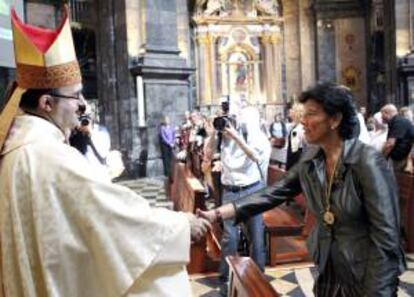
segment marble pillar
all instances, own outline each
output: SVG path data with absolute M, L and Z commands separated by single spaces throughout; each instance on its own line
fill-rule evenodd
M 270 40 L 272 45 L 273 57 L 273 83 L 274 101 L 268 103 L 273 104 L 280 105 L 284 104 L 282 94 L 282 63 L 283 65 L 282 56 L 282 38 L 280 34 L 273 34 Z
M 209 105 L 209 85 L 208 81 L 210 76 L 208 71 L 209 67 L 208 66 L 209 62 L 208 58 L 209 54 L 209 46 L 208 36 L 203 34 L 196 37 L 196 41 L 198 44 L 198 53 L 197 57 L 198 59 L 197 68 L 198 82 L 199 82 L 197 86 L 199 102 L 197 103 L 201 106 Z
M 318 60 L 317 71 L 318 81 L 327 81 L 336 82 L 336 55 L 335 32 L 334 21 L 327 19 L 319 19 L 317 23 L 317 48 L 318 54 L 317 56 Z
M 301 74 L 302 90 L 305 90 L 314 85 L 315 85 L 316 81 L 315 75 L 316 73 L 315 64 L 315 34 L 314 17 L 311 11 L 311 6 L 312 0 L 299 0 L 299 26 L 300 52 Z
M 385 80 L 386 98 L 386 102 L 392 102 L 398 105 L 400 102 L 396 95 L 397 89 L 397 74 L 396 47 L 396 23 L 395 4 L 395 0 L 388 0 L 384 2 L 384 53 L 386 62 L 385 65 Z
M 209 54 L 210 72 L 209 72 L 211 80 L 210 79 L 211 84 L 210 89 L 211 89 L 211 93 L 210 94 L 211 98 L 210 100 L 211 104 L 219 104 L 218 99 L 218 98 L 220 94 L 218 94 L 218 86 L 217 79 L 218 81 L 217 69 L 217 65 L 216 60 L 217 62 L 216 51 L 216 42 L 217 38 L 216 36 L 210 35 L 208 40 Z
M 161 119 L 164 115 L 169 116 L 172 125 L 180 125 L 184 112 L 189 109 L 190 85 L 189 77 L 195 70 L 189 67 L 187 60 L 179 56 L 177 25 L 177 0 L 145 0 L 145 44 L 143 44 L 142 54 L 137 57 L 137 63 L 131 67 L 132 76 L 142 76 L 145 101 L 145 127 L 139 129 L 140 144 L 138 158 L 138 163 L 141 167 L 145 166 L 145 175 L 150 176 L 160 175 L 162 171 L 158 131 Z
M 296 97 L 302 92 L 302 82 L 301 80 L 302 66 L 300 58 L 300 43 L 299 12 L 299 1 L 284 1 L 283 13 L 284 23 L 284 32 L 285 54 L 286 76 L 286 88 L 288 100 Z
M 263 49 L 263 66 L 264 72 L 262 76 L 264 78 L 263 82 L 265 93 L 266 98 L 266 102 L 270 104 L 270 103 L 274 102 L 274 99 L 275 95 L 273 89 L 273 83 L 272 79 L 273 75 L 273 60 L 272 45 L 270 41 L 270 35 L 265 35 L 261 37 L 261 41 Z

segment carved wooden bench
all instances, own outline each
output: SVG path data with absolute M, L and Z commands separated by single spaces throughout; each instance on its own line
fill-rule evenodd
M 401 220 L 401 224 L 404 232 L 405 245 L 406 251 L 410 253 L 414 252 L 414 175 L 407 173 L 396 173 L 396 179 L 399 187 L 400 199 Z
M 234 297 L 260 297 L 258 296 L 275 297 L 280 296 L 276 291 L 270 284 L 266 279 L 264 275 L 259 269 L 255 263 L 248 257 L 238 257 L 230 256 L 226 258 L 229 265 L 230 274 L 229 295 L 227 296 Z
M 203 185 L 200 182 L 191 172 L 189 168 L 186 164 L 178 162 L 173 163 L 173 181 L 170 187 L 170 197 L 174 204 L 174 210 L 194 213 L 197 208 L 205 209 L 205 194 Z M 196 243 L 192 244 L 190 252 L 190 262 L 187 266 L 187 269 L 190 274 L 195 273 L 204 273 L 217 271 L 218 267 L 218 261 L 217 257 L 212 258 L 207 247 L 211 242 L 211 237 L 206 237 Z
M 306 246 L 306 238 L 314 223 L 314 219 L 307 210 L 302 194 L 297 196 L 293 198 L 293 203 L 277 207 L 264 213 L 263 218 L 265 226 L 265 231 L 268 249 L 269 261 L 271 266 L 281 263 L 309 260 L 308 252 Z M 269 184 L 274 183 L 285 175 L 285 171 L 275 166 L 269 166 Z

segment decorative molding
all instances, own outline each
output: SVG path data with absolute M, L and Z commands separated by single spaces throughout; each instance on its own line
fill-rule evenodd
M 341 18 L 360 17 L 365 16 L 367 12 L 367 8 L 361 1 L 355 0 L 346 0 L 338 1 L 316 0 L 313 7 L 318 18 L 328 18 L 332 19 Z
M 199 26 L 211 24 L 218 25 L 216 24 L 224 25 L 228 24 L 229 25 L 237 25 L 235 24 L 244 25 L 248 24 L 253 26 L 254 24 L 261 25 L 268 24 L 280 26 L 283 24 L 283 17 L 265 16 L 252 17 L 244 16 L 230 16 L 226 17 L 214 16 L 194 16 L 192 20 L 195 24 Z

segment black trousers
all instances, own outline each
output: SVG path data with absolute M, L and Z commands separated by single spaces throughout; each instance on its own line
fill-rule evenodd
M 173 150 L 169 145 L 162 143 L 161 143 L 161 154 L 163 165 L 164 171 L 164 175 L 168 177 L 171 177 L 172 165 Z

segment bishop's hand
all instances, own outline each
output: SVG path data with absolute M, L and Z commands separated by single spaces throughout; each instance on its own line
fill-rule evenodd
M 211 231 L 211 224 L 207 219 L 200 217 L 196 217 L 194 214 L 190 213 L 186 213 L 188 219 L 190 224 L 191 239 L 195 241 L 199 241 L 210 229 Z

